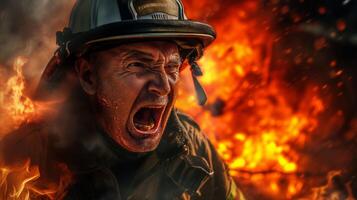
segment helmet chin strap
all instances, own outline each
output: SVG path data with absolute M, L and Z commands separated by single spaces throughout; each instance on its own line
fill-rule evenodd
M 197 77 L 198 77 L 203 75 L 202 71 L 200 67 L 197 63 L 196 61 L 189 61 L 189 63 L 191 66 L 191 72 L 193 81 L 196 94 L 198 100 L 198 104 L 202 106 L 204 106 L 205 105 L 207 101 L 207 97 L 206 93 L 204 89 L 200 83 Z
M 205 105 L 207 101 L 207 97 L 206 93 L 204 89 L 200 83 L 198 79 L 198 77 L 203 76 L 203 73 L 200 67 L 197 62 L 197 61 L 203 54 L 203 49 L 201 45 L 199 45 L 189 54 L 188 59 L 188 61 L 191 67 L 191 72 L 195 90 L 198 102 L 198 103 L 200 106 L 204 106 Z
M 63 31 L 57 31 L 56 34 L 56 42 L 59 47 L 56 52 L 60 59 L 63 61 L 68 58 L 71 54 L 72 53 L 71 50 L 72 50 L 70 46 L 70 40 L 73 36 L 73 34 L 70 28 L 64 28 Z

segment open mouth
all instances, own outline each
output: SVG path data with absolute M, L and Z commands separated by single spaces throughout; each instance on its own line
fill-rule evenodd
M 133 136 L 139 138 L 145 138 L 153 136 L 158 132 L 161 122 L 162 117 L 165 109 L 165 106 L 147 106 L 139 108 L 132 117 L 132 131 L 130 131 Z

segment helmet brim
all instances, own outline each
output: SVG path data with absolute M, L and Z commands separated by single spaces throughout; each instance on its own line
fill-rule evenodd
M 199 44 L 204 48 L 210 45 L 216 39 L 216 34 L 213 28 L 206 24 L 199 22 L 187 20 L 136 20 L 138 21 L 130 20 L 108 24 L 101 26 L 86 32 L 76 34 L 71 41 L 70 47 L 75 51 L 81 49 L 92 46 L 100 45 L 104 43 L 108 44 L 125 41 L 156 40 L 180 40 L 185 41 L 193 46 Z

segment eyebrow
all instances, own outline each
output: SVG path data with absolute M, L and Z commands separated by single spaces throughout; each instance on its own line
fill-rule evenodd
M 139 50 L 130 50 L 124 54 L 124 58 L 137 58 L 145 62 L 152 63 L 155 61 L 153 55 L 149 53 L 144 52 Z
M 154 63 L 155 61 L 154 56 L 150 53 L 149 53 L 142 51 L 133 49 L 131 50 L 127 50 L 129 51 L 122 53 L 124 54 L 123 57 L 124 59 L 133 58 L 139 59 L 144 62 L 150 63 Z M 182 61 L 179 54 L 174 54 L 169 57 L 168 64 L 176 64 L 181 65 L 182 63 Z

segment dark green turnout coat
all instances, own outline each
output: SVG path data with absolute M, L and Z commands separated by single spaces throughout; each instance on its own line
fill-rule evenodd
M 44 134 L 44 126 L 25 126 L 4 138 L 1 143 L 1 151 L 4 159 L 13 162 L 18 157 L 31 157 L 32 163 L 40 165 L 41 176 L 50 177 L 54 168 L 50 167 L 53 163 L 61 162 L 67 164 L 73 174 L 73 180 L 66 190 L 64 200 L 163 200 L 186 199 L 218 200 L 233 199 L 244 199 L 242 195 L 229 175 L 225 165 L 208 139 L 202 134 L 198 125 L 189 117 L 176 111 L 172 111 L 164 135 L 158 148 L 153 152 L 142 154 L 130 153 L 119 147 L 114 141 L 101 131 L 89 135 L 85 143 L 72 142 L 70 146 L 61 142 L 61 135 Z M 55 132 L 56 127 L 50 130 Z

